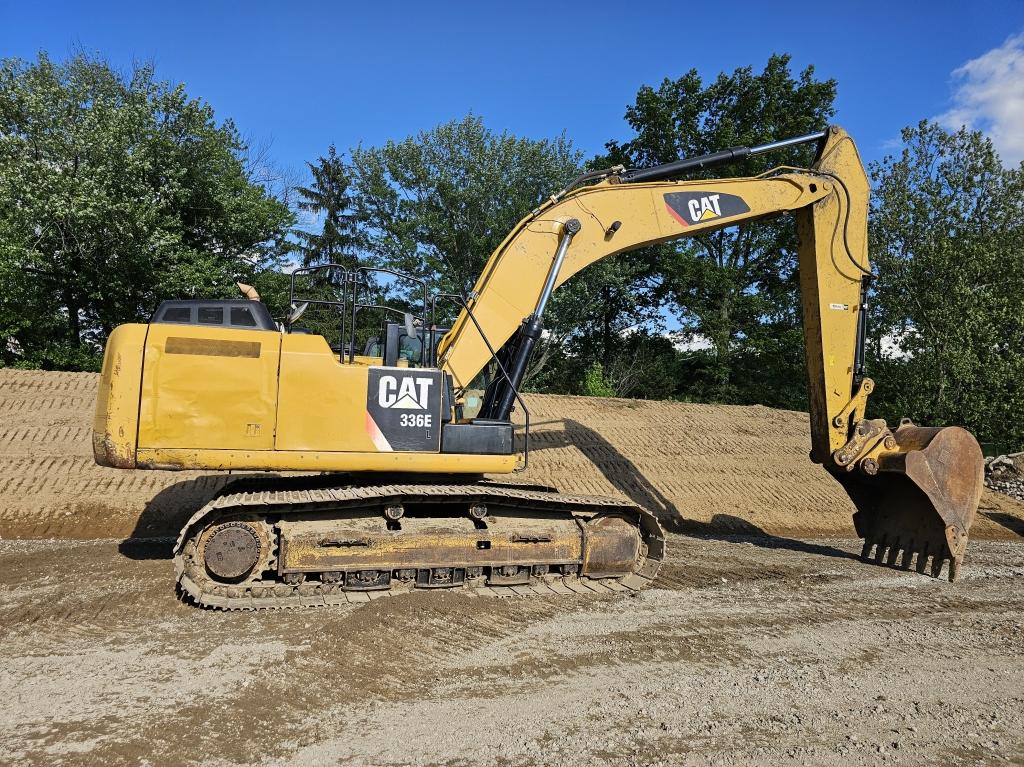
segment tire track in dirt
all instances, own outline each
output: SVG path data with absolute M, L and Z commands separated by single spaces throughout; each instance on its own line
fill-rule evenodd
M 485 599 L 428 591 L 328 609 L 245 614 L 193 610 L 178 603 L 167 586 L 168 560 L 118 556 L 118 541 L 0 541 L 0 695 L 18 702 L 0 713 L 0 762 L 35 765 L 164 763 L 257 764 L 701 764 L 775 765 L 794 758 L 814 764 L 1018 763 L 1021 745 L 1021 595 L 1016 587 L 1024 573 L 1024 549 L 1018 544 L 979 541 L 963 582 L 951 584 L 814 553 L 816 544 L 852 552 L 854 541 L 791 542 L 769 555 L 760 550 L 768 544 L 672 537 L 667 574 L 678 585 L 653 588 L 632 596 Z
M 22 426 L 0 429 L 0 456 L 75 455 L 91 458 L 91 428 L 83 426 L 57 425 L 53 426 Z
M 0 383 L 5 394 L 26 392 L 34 394 L 42 390 L 48 392 L 80 392 L 88 396 L 94 396 L 98 378 L 97 374 L 85 372 L 58 372 L 34 370 L 3 369 Z
M 528 394 L 526 401 L 531 413 L 530 470 L 519 478 L 554 486 L 571 493 L 619 495 L 651 509 L 671 528 L 699 534 L 852 535 L 852 504 L 835 481 L 807 459 L 809 436 L 807 414 L 766 408 Z M 96 466 L 91 457 L 91 427 L 97 374 L 0 370 L 0 538 L 148 536 L 170 534 L 231 478 L 227 475 L 196 472 L 127 472 Z M 1007 520 L 1024 520 L 1024 505 L 986 492 L 974 536 L 1014 538 Z

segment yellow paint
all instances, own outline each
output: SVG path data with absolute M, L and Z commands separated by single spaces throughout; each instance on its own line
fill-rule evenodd
M 368 366 L 341 363 L 322 336 L 302 334 L 283 335 L 280 377 L 280 391 L 276 448 L 280 450 L 377 452 L 364 426 L 367 401 Z
M 117 327 L 108 338 L 97 396 L 93 429 L 93 443 L 94 457 L 97 464 L 117 468 L 130 468 L 134 466 L 137 433 L 137 420 L 143 353 L 148 325 L 128 324 Z
M 138 438 L 139 448 L 185 448 L 273 450 L 277 406 L 277 371 L 282 336 L 280 332 L 169 324 L 152 324 L 148 333 L 145 352 Z M 256 356 L 240 355 L 243 350 L 257 348 Z M 168 344 L 172 345 L 173 353 L 165 351 Z M 191 347 L 196 353 L 182 353 Z
M 806 358 L 808 367 L 813 459 L 824 463 L 851 438 L 848 425 L 836 426 L 832 419 L 842 411 L 853 396 L 853 368 L 862 276 L 870 271 L 867 249 L 867 221 L 869 186 L 856 146 L 846 133 L 834 127 L 816 169 L 844 181 L 817 204 L 798 211 L 796 215 L 799 244 L 799 262 Z
M 229 470 L 509 473 L 516 467 L 518 456 L 469 456 L 377 451 L 365 429 L 368 365 L 380 363 L 380 358 L 356 357 L 356 364 L 342 364 L 321 336 L 240 329 L 165 324 L 135 325 L 117 327 L 108 342 L 94 421 L 94 453 L 98 464 L 126 468 Z M 166 353 L 167 340 L 172 339 L 172 353 Z M 258 346 L 258 356 L 247 356 Z
M 581 562 L 583 555 L 582 531 L 574 520 L 553 520 L 544 530 L 547 541 L 530 544 L 516 543 L 511 532 L 481 531 L 473 529 L 453 531 L 447 526 L 417 527 L 399 532 L 373 531 L 344 527 L 344 519 L 325 525 L 322 520 L 311 522 L 286 522 L 282 524 L 281 571 L 308 570 L 350 570 L 365 567 L 375 568 L 430 567 L 452 562 L 468 565 L 499 565 L 513 563 Z M 321 541 L 326 537 L 364 540 L 367 546 L 322 546 Z M 477 543 L 483 536 L 490 545 L 486 550 L 478 548 Z
M 575 217 L 581 224 L 581 231 L 574 237 L 556 281 L 557 287 L 590 264 L 625 251 L 720 229 L 740 222 L 806 208 L 829 195 L 819 177 L 795 172 L 764 179 L 743 178 L 695 181 L 619 184 L 606 181 L 579 189 L 522 220 L 492 255 L 473 288 L 478 297 L 470 301 L 471 310 L 495 350 L 504 345 L 525 318 L 533 314 L 558 245 L 563 222 Z M 463 311 L 439 345 L 440 366 L 452 375 L 457 389 L 467 386 L 490 360 L 490 352 L 467 313 Z M 749 207 L 751 212 L 726 218 L 719 217 L 684 226 L 673 217 L 664 201 L 667 193 L 694 191 L 738 195 Z M 615 221 L 621 221 L 621 228 L 609 237 L 606 230 Z
M 325 472 L 349 471 L 354 472 L 469 473 L 510 473 L 516 466 L 518 456 L 474 455 L 401 452 L 356 452 L 290 451 L 281 450 L 263 451 L 155 448 L 139 448 L 137 452 L 138 467 L 171 470 L 183 470 L 187 469 Z

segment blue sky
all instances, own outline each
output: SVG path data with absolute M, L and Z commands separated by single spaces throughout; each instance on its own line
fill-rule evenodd
M 640 86 L 678 76 L 694 66 L 707 77 L 748 64 L 760 68 L 772 52 L 791 52 L 797 69 L 813 62 L 821 76 L 839 81 L 838 121 L 856 137 L 867 160 L 879 158 L 904 126 L 925 117 L 947 116 L 988 130 L 1012 161 L 1024 155 L 1024 2 L 993 1 L 910 3 L 599 3 L 297 3 L 55 3 L 0 0 L 0 56 L 31 58 L 41 49 L 60 59 L 77 48 L 102 54 L 120 68 L 137 61 L 153 61 L 161 78 L 185 83 L 190 93 L 210 101 L 220 118 L 231 116 L 248 139 L 268 147 L 272 160 L 281 167 L 301 170 L 333 141 L 340 149 L 399 138 L 473 110 L 491 127 L 537 138 L 565 133 L 587 154 L 600 150 L 606 140 L 630 136 L 622 114 Z

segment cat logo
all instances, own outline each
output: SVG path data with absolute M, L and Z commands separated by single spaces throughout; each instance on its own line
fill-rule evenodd
M 749 207 L 741 197 L 732 194 L 701 192 L 675 192 L 665 194 L 664 198 L 669 214 L 681 225 L 688 226 L 712 220 L 739 215 L 750 211 Z
M 366 394 L 365 430 L 376 451 L 397 451 L 438 452 L 440 448 L 442 401 L 444 392 L 443 375 L 440 370 L 402 370 L 391 367 L 374 367 L 369 367 Z
M 433 378 L 405 376 L 400 379 L 390 375 L 381 375 L 378 384 L 378 404 L 383 408 L 392 409 L 427 410 L 429 403 L 429 391 L 434 382 Z
M 715 194 L 697 199 L 691 199 L 688 203 L 688 207 L 691 220 L 695 222 L 711 219 L 721 216 L 721 210 L 719 206 L 720 194 Z

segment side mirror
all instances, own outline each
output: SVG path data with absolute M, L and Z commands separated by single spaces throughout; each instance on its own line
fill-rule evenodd
M 404 315 L 404 320 L 406 335 L 411 338 L 418 339 L 418 332 L 414 324 L 414 319 L 411 313 L 406 312 Z
M 292 305 L 291 310 L 286 319 L 285 324 L 289 326 L 298 321 L 307 309 L 309 305 L 309 302 L 304 302 L 297 306 Z

